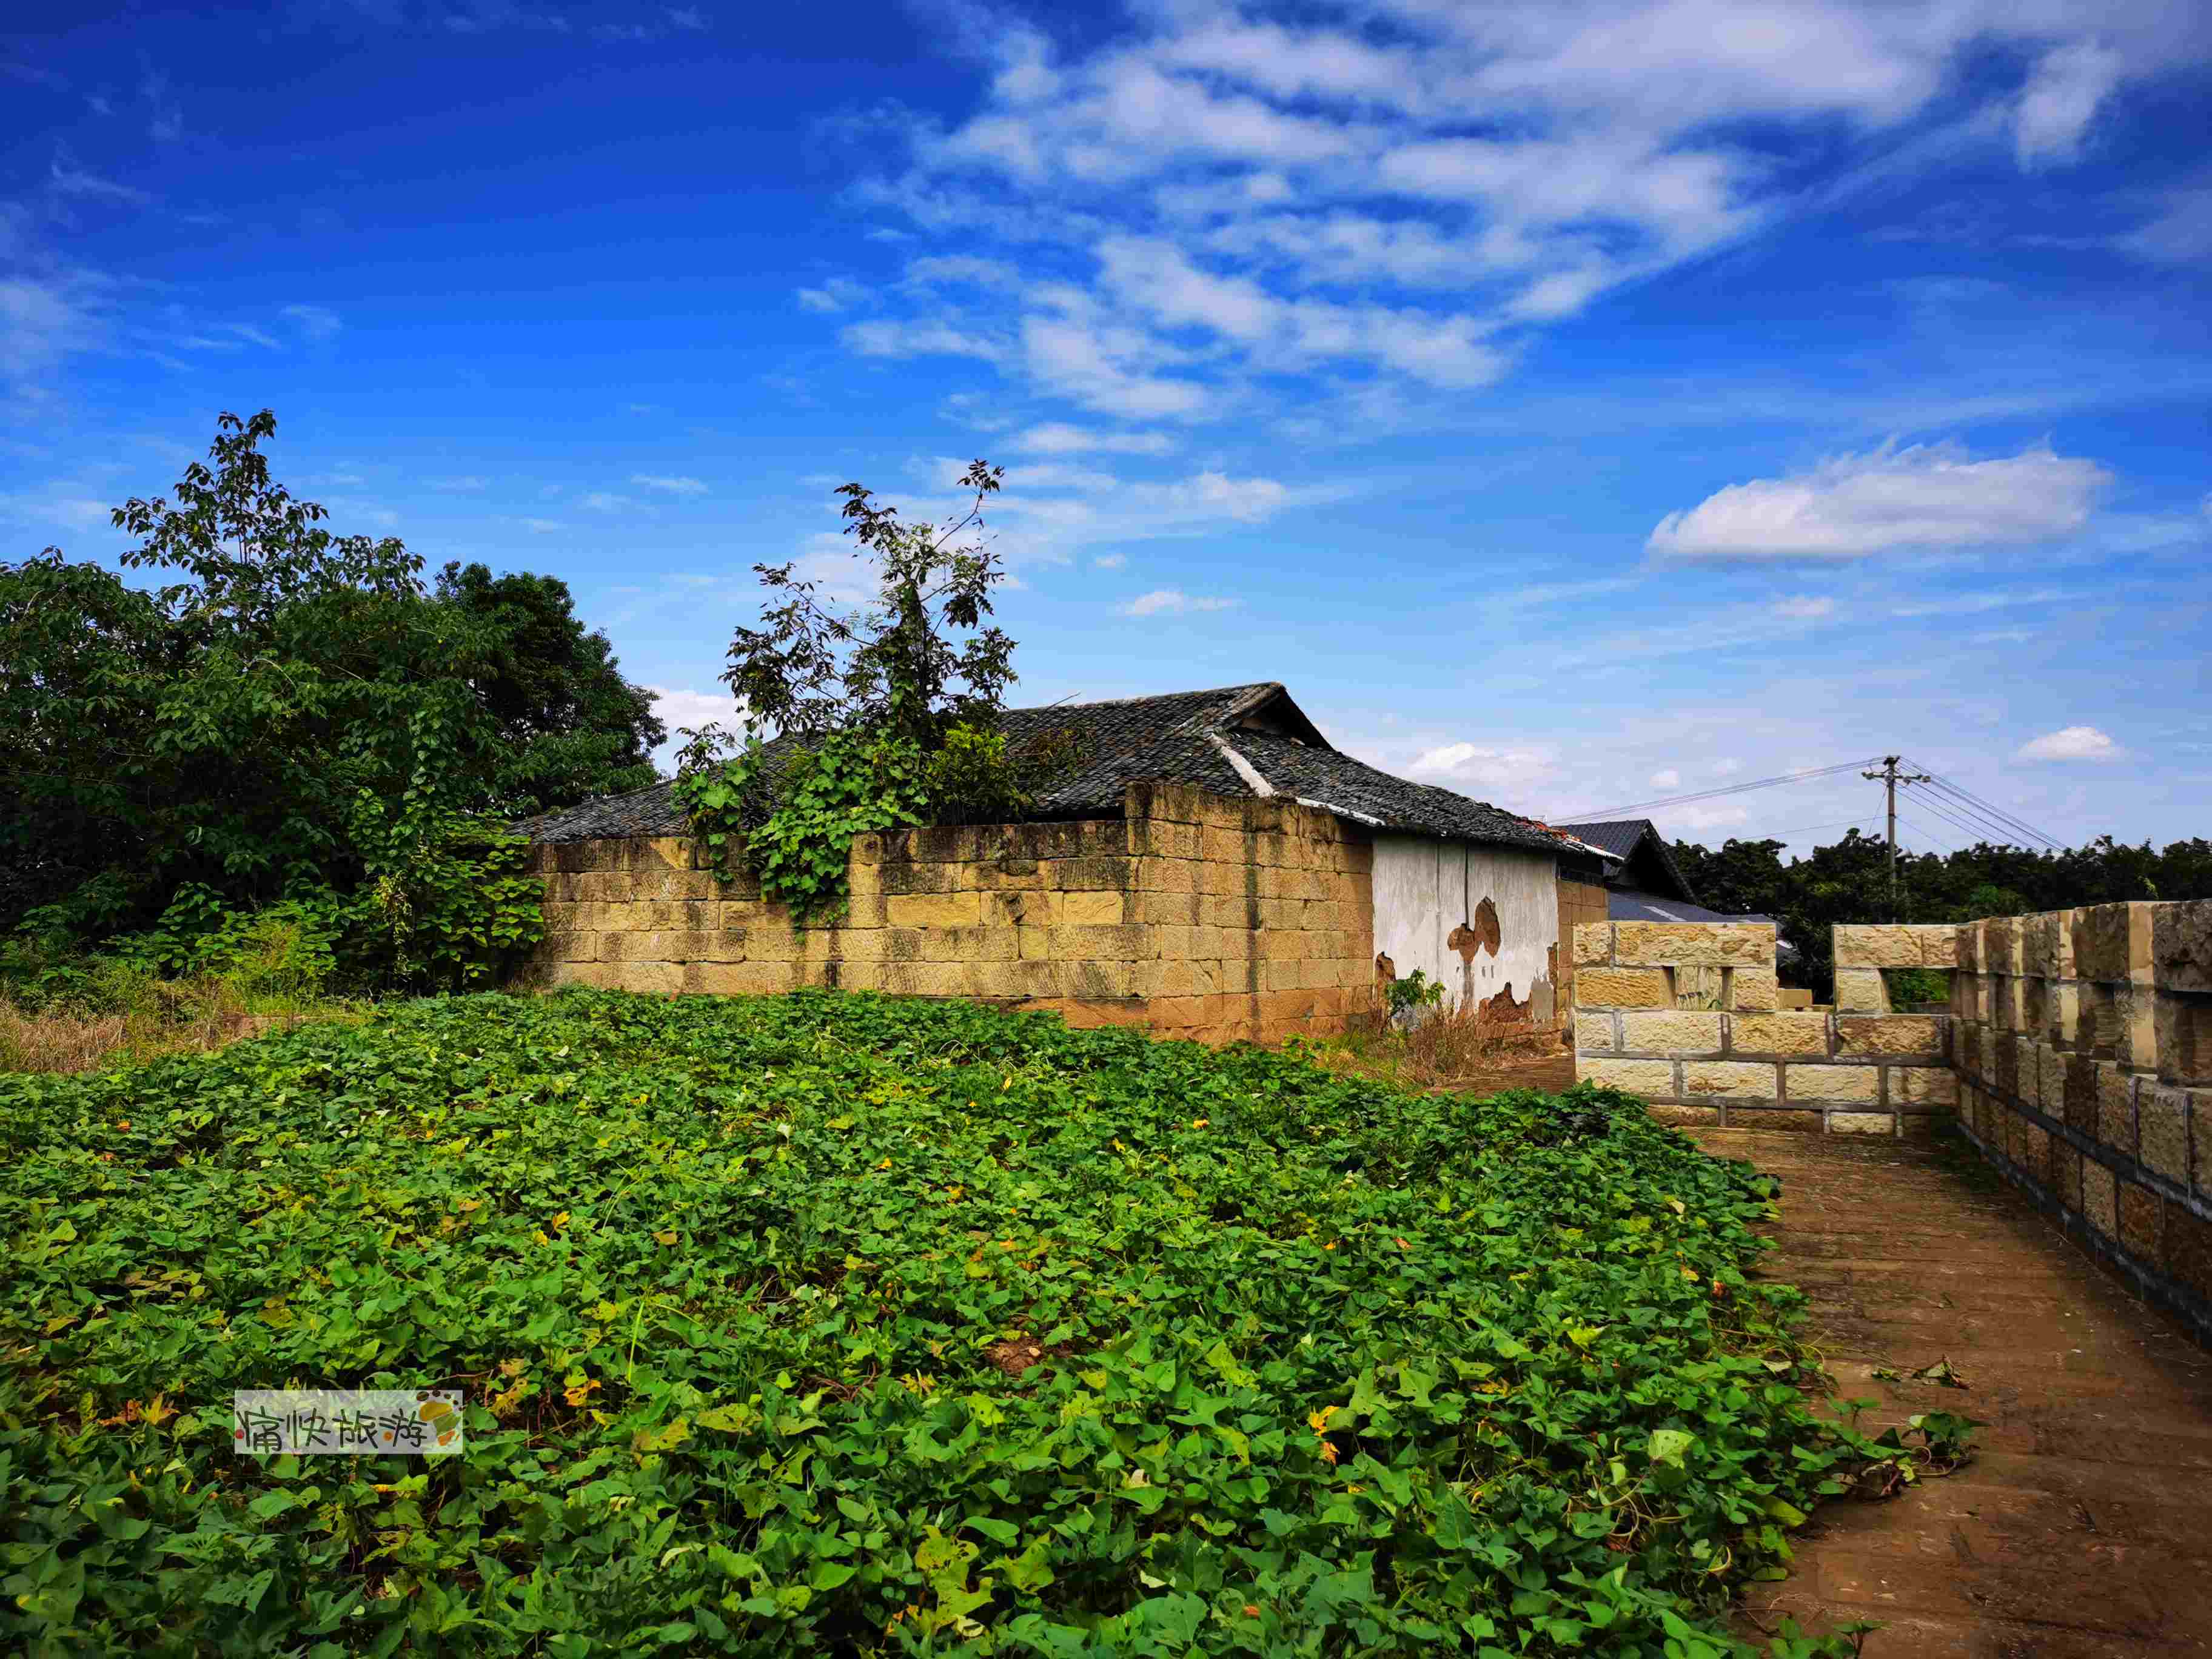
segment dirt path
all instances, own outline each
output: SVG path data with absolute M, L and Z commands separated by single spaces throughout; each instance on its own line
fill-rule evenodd
M 1790 1581 L 1752 1589 L 1747 1616 L 1759 1626 L 1879 1619 L 1886 1626 L 1866 1639 L 1866 1659 L 2099 1659 L 2212 1652 L 2212 1356 L 2096 1270 L 1995 1176 L 1955 1143 L 1867 1142 L 1776 1133 L 1699 1130 L 1692 1138 L 1715 1155 L 1745 1158 L 1783 1177 L 1783 1218 L 1767 1271 L 1804 1288 L 1839 1395 L 1883 1401 L 1864 1420 L 1876 1427 L 1929 1408 L 1982 1419 L 1974 1462 L 1886 1504 L 1838 1501 L 1805 1530 Z M 1875 1367 L 1911 1370 L 1947 1358 L 1969 1389 L 1878 1381 Z

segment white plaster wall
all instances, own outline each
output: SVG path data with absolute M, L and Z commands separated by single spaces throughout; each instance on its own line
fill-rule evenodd
M 1447 987 L 1447 1008 L 1467 1012 L 1508 988 L 1538 1023 L 1553 1024 L 1557 1015 L 1553 980 L 1558 938 L 1558 891 L 1555 860 L 1539 854 L 1378 831 L 1374 841 L 1373 890 L 1375 945 L 1402 978 L 1418 968 Z M 1479 933 L 1478 911 L 1486 897 L 1497 913 L 1498 941 L 1495 952 L 1479 943 L 1453 947 L 1455 932 Z

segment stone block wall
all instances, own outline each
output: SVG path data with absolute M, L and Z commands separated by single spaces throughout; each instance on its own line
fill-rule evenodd
M 1961 1091 L 1960 1126 L 1984 1156 L 2037 1200 L 2077 1242 L 2152 1297 L 2167 1304 L 2212 1335 L 2212 900 L 2182 903 L 2130 902 L 1972 922 L 1956 929 L 1953 1012 Z
M 1577 928 L 1574 1022 L 1577 1078 L 1611 1085 L 1646 1099 L 1655 1116 L 1673 1124 L 1893 1135 L 1930 1132 L 1955 1110 L 1957 1082 L 1949 1065 L 1949 1022 L 1943 1017 L 1783 1009 L 1775 969 L 1775 930 L 1771 925 L 1606 922 Z M 1872 951 L 1906 948 L 1889 935 L 1941 932 L 1948 952 L 1953 929 L 1836 930 L 1837 961 L 1859 966 Z M 1846 932 L 1884 934 L 1880 941 L 1845 940 Z
M 1558 881 L 1559 961 L 1556 979 L 1555 1006 L 1565 1016 L 1560 1023 L 1571 1028 L 1573 1001 L 1574 952 L 1572 946 L 1577 927 L 1585 925 L 1602 925 L 1608 918 L 1609 896 L 1607 889 L 1596 884 L 1575 881 L 1564 877 Z
M 748 878 L 720 884 L 686 838 L 610 840 L 538 846 L 532 857 L 546 884 L 547 936 L 521 975 L 528 986 L 580 985 L 665 993 L 769 994 L 814 986 L 968 999 L 1061 1012 L 1073 1024 L 1148 1024 L 1160 1035 L 1217 1042 L 1334 1033 L 1375 1001 L 1370 842 L 1361 827 L 1284 800 L 1229 799 L 1185 787 L 1133 786 L 1121 819 L 925 829 L 859 838 L 850 854 L 848 911 L 836 926 L 799 927 Z

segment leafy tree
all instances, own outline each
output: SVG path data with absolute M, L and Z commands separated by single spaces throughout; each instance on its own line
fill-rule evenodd
M 593 796 L 623 793 L 650 786 L 658 777 L 650 752 L 667 739 L 666 729 L 653 713 L 652 692 L 623 679 L 605 634 L 587 629 L 575 614 L 568 584 L 550 576 L 517 572 L 496 576 L 483 564 L 450 562 L 438 574 L 436 600 L 458 611 L 472 633 L 471 684 L 495 729 L 490 796 L 516 813 L 553 810 Z
M 208 462 L 190 465 L 171 496 L 131 500 L 112 518 L 137 539 L 122 564 L 174 578 L 149 591 L 54 550 L 0 569 L 0 763 L 21 811 L 0 815 L 0 850 L 12 872 L 0 926 L 32 914 L 40 931 L 88 941 L 157 921 L 152 951 L 167 961 L 219 927 L 222 909 L 288 898 L 313 910 L 365 975 L 469 983 L 537 925 L 534 889 L 514 870 L 511 842 L 476 814 L 544 805 L 637 774 L 643 744 L 660 735 L 641 693 L 620 683 L 601 639 L 582 633 L 560 584 L 450 568 L 434 596 L 420 581 L 422 562 L 396 539 L 333 534 L 322 506 L 297 499 L 273 480 L 260 446 L 276 428 L 265 410 L 249 420 L 222 415 Z
M 749 714 L 742 753 L 725 759 L 735 739 L 715 726 L 687 734 L 677 791 L 719 874 L 729 879 L 738 860 L 802 920 L 842 908 L 848 850 L 857 835 L 906 825 L 1019 815 L 1043 779 L 1067 763 L 1073 746 L 1052 736 L 1012 746 L 999 723 L 1015 641 L 988 620 L 1004 568 L 987 543 L 961 539 L 982 527 L 984 503 L 1001 485 L 1002 470 L 977 459 L 960 480 L 973 499 L 945 526 L 907 522 L 857 482 L 840 487 L 846 532 L 877 580 L 875 603 L 859 612 L 835 609 L 790 565 L 754 567 L 770 597 L 757 626 L 736 629 L 724 678 Z

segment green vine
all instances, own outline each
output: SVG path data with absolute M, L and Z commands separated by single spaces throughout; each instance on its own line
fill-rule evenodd
M 850 727 L 830 732 L 814 749 L 799 748 L 775 756 L 756 741 L 732 759 L 708 763 L 680 775 L 675 791 L 719 880 L 731 883 L 743 868 L 759 878 L 764 897 L 785 904 L 801 924 L 827 922 L 842 915 L 848 901 L 848 867 L 851 843 L 860 835 L 928 823 L 930 761 L 912 741 L 883 732 Z M 750 822 L 748 805 L 764 796 L 774 799 L 773 810 Z

